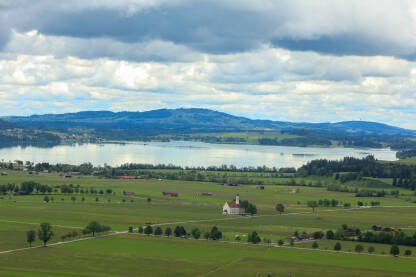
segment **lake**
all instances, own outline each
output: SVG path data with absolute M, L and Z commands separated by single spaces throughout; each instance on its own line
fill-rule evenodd
M 333 160 L 337 160 L 347 156 L 360 158 L 372 154 L 378 159 L 391 161 L 396 160 L 396 151 L 387 149 L 327 148 L 298 147 L 282 146 L 241 145 L 229 144 L 212 144 L 200 142 L 178 141 L 170 142 L 139 142 L 92 144 L 62 145 L 49 148 L 27 147 L 10 147 L 0 149 L 0 159 L 7 161 L 22 160 L 22 161 L 77 164 L 89 162 L 95 165 L 102 165 L 106 164 L 114 166 L 126 163 L 171 164 L 183 166 L 207 166 L 214 165 L 219 166 L 225 164 L 240 167 L 257 166 L 280 167 L 299 167 L 311 160 L 324 158 Z

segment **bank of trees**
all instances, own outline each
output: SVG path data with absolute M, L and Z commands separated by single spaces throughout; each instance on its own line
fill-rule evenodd
M 311 161 L 298 169 L 297 174 L 300 176 L 308 176 L 313 175 L 330 177 L 334 175 L 342 181 L 342 178 L 346 178 L 344 181 L 358 180 L 363 177 L 384 178 L 393 178 L 392 186 L 407 188 L 412 190 L 416 189 L 416 166 L 393 163 L 380 163 L 372 156 L 367 156 L 366 158 L 360 159 L 350 157 L 346 157 L 342 160 L 338 161 L 332 161 L 324 159 Z

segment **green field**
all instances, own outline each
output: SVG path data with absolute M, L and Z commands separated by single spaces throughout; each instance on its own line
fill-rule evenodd
M 358 198 L 351 193 L 329 191 L 324 187 L 298 186 L 300 193 L 292 193 L 293 186 L 277 185 L 287 178 L 255 173 L 229 173 L 267 180 L 264 190 L 259 190 L 256 185 L 244 185 L 229 187 L 209 182 L 162 180 L 154 179 L 132 180 L 108 179 L 89 176 L 81 176 L 68 179 L 53 173 L 29 174 L 25 172 L 7 171 L 9 175 L 0 177 L 0 184 L 14 183 L 19 184 L 24 181 L 34 181 L 50 185 L 72 184 L 81 188 L 112 189 L 115 194 L 49 194 L 55 199 L 47 204 L 43 202 L 44 195 L 17 196 L 0 196 L 0 251 L 23 248 L 27 247 L 25 232 L 31 229 L 37 230 L 40 222 L 48 222 L 54 225 L 55 235 L 51 243 L 59 241 L 61 235 L 74 230 L 78 232 L 94 219 L 116 231 L 127 231 L 129 226 L 136 228 L 150 222 L 163 228 L 183 225 L 189 233 L 193 228 L 199 228 L 202 233 L 209 231 L 215 224 L 223 233 L 223 238 L 220 242 L 200 240 L 146 236 L 137 233 L 113 235 L 109 237 L 74 242 L 54 246 L 0 254 L 0 276 L 225 276 L 235 273 L 241 276 L 257 276 L 257 271 L 263 276 L 270 272 L 279 277 L 289 273 L 295 276 L 416 276 L 416 248 L 400 246 L 401 254 L 406 249 L 412 249 L 412 258 L 383 256 L 376 255 L 389 252 L 390 245 L 374 244 L 376 251 L 373 255 L 338 253 L 311 250 L 311 242 L 297 243 L 291 248 L 286 238 L 295 231 L 306 232 L 337 230 L 344 223 L 367 231 L 373 225 L 394 226 L 412 235 L 416 230 L 416 196 L 410 191 L 403 189 L 398 197 L 388 196 L 377 199 L 382 206 L 373 208 L 354 208 L 357 200 L 369 203 L 373 198 Z M 223 216 L 221 212 L 224 201 L 231 201 L 238 192 L 241 199 L 256 204 L 259 213 L 254 216 Z M 354 209 L 339 207 L 318 207 L 314 213 L 306 204 L 309 200 L 325 199 L 336 199 L 342 203 L 351 203 Z M 247 233 L 257 231 L 261 238 L 266 238 L 275 243 L 279 240 L 285 240 L 285 248 L 246 244 Z M 319 240 L 320 250 L 332 249 L 335 241 Z M 344 251 L 353 252 L 356 242 L 342 242 Z M 287 209 L 280 216 L 275 210 L 276 203 L 283 203 Z M 162 196 L 163 191 L 178 192 L 178 197 Z M 328 181 L 314 177 L 305 179 L 306 182 Z M 387 191 L 390 180 L 379 180 Z M 135 196 L 123 196 L 123 191 L 135 192 Z M 213 197 L 200 196 L 204 192 L 213 192 Z M 235 241 L 236 234 L 241 237 L 242 241 Z

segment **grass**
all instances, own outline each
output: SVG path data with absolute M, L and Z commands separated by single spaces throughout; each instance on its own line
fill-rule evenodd
M 82 176 L 66 179 L 54 173 L 29 174 L 25 172 L 8 171 L 9 175 L 0 177 L 0 184 L 33 181 L 54 186 L 64 184 L 79 185 L 83 188 L 112 189 L 116 194 L 106 195 L 74 194 L 76 201 L 71 201 L 72 195 L 53 194 L 54 202 L 43 203 L 44 195 L 0 196 L 0 251 L 26 247 L 26 230 L 38 230 L 38 223 L 45 222 L 60 226 L 54 226 L 55 235 L 52 241 L 58 241 L 61 235 L 73 230 L 73 227 L 84 228 L 92 219 L 111 226 L 113 230 L 125 231 L 130 226 L 137 227 L 147 222 L 160 225 L 164 230 L 167 226 L 174 227 L 181 222 L 188 232 L 195 227 L 204 232 L 208 231 L 215 225 L 223 232 L 225 241 L 234 241 L 235 235 L 245 236 L 255 230 L 263 237 L 276 241 L 285 238 L 296 230 L 309 232 L 335 230 L 345 223 L 365 231 L 375 224 L 396 227 L 413 234 L 416 230 L 415 198 L 410 191 L 400 190 L 404 196 L 379 198 L 356 198 L 354 194 L 329 191 L 323 188 L 297 186 L 301 193 L 291 194 L 292 186 L 266 184 L 264 190 L 259 190 L 256 185 L 243 185 L 236 187 L 229 187 L 207 182 L 159 180 L 155 179 L 134 180 L 107 179 L 88 176 Z M 255 276 L 260 271 L 264 277 L 268 271 L 278 274 L 291 273 L 295 276 L 410 276 L 416 275 L 415 262 L 408 259 L 322 252 L 227 243 L 146 237 L 135 234 L 128 234 L 73 243 L 51 247 L 0 255 L 0 276 L 135 276 L 139 275 L 156 276 L 226 276 L 234 272 L 242 276 Z M 223 202 L 232 200 L 236 193 L 258 206 L 258 217 L 226 217 L 221 214 Z M 382 206 L 377 208 L 352 210 L 341 208 L 319 207 L 314 214 L 306 205 L 307 200 L 317 200 L 326 198 L 354 204 L 359 200 L 368 203 L 374 200 L 380 201 Z M 252 178 L 270 179 L 277 183 L 283 179 L 271 175 L 255 173 L 234 173 Z M 285 214 L 279 216 L 275 210 L 276 203 L 283 203 L 286 208 Z M 174 191 L 179 193 L 178 197 L 163 196 L 162 191 Z M 331 242 L 319 241 L 320 247 L 331 249 Z M 134 191 L 136 196 L 123 196 L 123 191 Z M 213 197 L 202 197 L 201 192 L 213 192 Z M 324 179 L 309 178 L 306 182 L 329 181 Z M 376 251 L 385 252 L 384 246 L 376 246 Z M 342 242 L 343 246 L 353 249 L 354 245 Z M 296 245 L 310 249 L 310 243 Z M 384 185 L 388 185 L 389 180 L 377 180 Z
M 329 250 L 333 250 L 336 242 L 340 242 L 342 246 L 342 250 L 349 252 L 354 252 L 357 245 L 360 244 L 364 247 L 363 253 L 367 253 L 369 247 L 374 247 L 374 254 L 388 255 L 390 252 L 391 245 L 386 244 L 374 243 L 356 242 L 346 241 L 324 240 L 317 240 L 318 246 L 319 244 L 319 249 Z M 412 257 L 416 257 L 416 247 L 408 246 L 399 246 L 401 254 L 402 256 L 405 250 L 412 250 Z M 312 248 L 312 242 L 305 243 L 300 243 L 296 244 L 297 247 Z
M 0 261 L 0 275 L 13 274 L 8 276 L 37 276 L 29 273 L 38 273 L 44 276 L 190 276 L 228 276 L 230 272 L 243 276 L 255 276 L 258 271 L 264 276 L 271 271 L 276 274 L 290 273 L 294 276 L 324 276 L 317 273 L 327 272 L 329 276 L 335 273 L 339 276 L 382 276 L 413 276 L 416 272 L 416 263 L 412 260 L 401 258 L 371 256 L 323 252 L 285 248 L 271 248 L 263 246 L 239 244 L 238 245 L 221 242 L 187 240 L 183 239 L 146 237 L 132 234 L 114 236 L 62 245 L 54 247 L 34 249 L 26 252 L 20 252 L 5 256 Z

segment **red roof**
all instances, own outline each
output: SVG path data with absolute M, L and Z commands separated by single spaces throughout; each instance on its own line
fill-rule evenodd
M 227 202 L 228 206 L 231 208 L 238 208 L 241 206 L 235 202 Z

